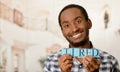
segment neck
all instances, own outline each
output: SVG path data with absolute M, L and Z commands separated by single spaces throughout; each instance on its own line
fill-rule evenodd
M 92 45 L 90 41 L 89 40 L 87 41 L 83 44 L 81 45 L 80 43 L 77 47 L 75 46 L 70 44 L 69 47 L 72 48 L 92 48 Z

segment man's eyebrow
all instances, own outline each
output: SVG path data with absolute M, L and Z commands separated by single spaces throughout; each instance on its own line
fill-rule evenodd
M 77 16 L 77 18 L 76 16 L 74 20 L 77 20 L 78 18 L 82 19 L 82 17 L 81 16 Z M 61 24 L 68 23 L 70 23 L 68 21 L 65 21 L 61 22 Z
M 68 21 L 64 21 L 60 24 L 64 24 L 69 22 Z
M 82 17 L 81 16 L 77 16 L 74 20 L 77 20 L 78 18 L 82 19 Z

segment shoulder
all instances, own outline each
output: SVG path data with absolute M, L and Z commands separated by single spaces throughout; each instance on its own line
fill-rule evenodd
M 61 51 L 57 52 L 56 52 L 52 54 L 47 57 L 45 62 L 44 65 L 44 72 L 52 72 L 56 71 L 59 72 L 60 68 L 59 70 L 58 64 L 58 60 L 61 55 L 62 55 L 61 52 Z
M 107 64 L 105 63 L 109 64 L 108 63 L 112 65 L 112 66 L 117 65 L 118 65 L 118 62 L 116 58 L 112 55 L 107 52 L 99 50 L 100 56 L 100 58 L 101 62 Z
M 99 50 L 101 59 L 103 60 L 107 60 L 106 59 L 110 61 L 111 60 L 117 60 L 115 57 L 107 52 Z
M 58 59 L 61 55 L 61 51 L 59 51 L 54 53 L 53 53 L 49 55 L 46 59 L 46 61 L 50 61 L 48 62 L 53 61 L 59 60 Z
M 116 72 L 120 72 L 119 67 L 119 65 L 117 59 L 112 55 L 107 52 L 99 50 L 100 56 L 100 63 L 101 61 L 100 70 L 103 71 L 109 71 Z

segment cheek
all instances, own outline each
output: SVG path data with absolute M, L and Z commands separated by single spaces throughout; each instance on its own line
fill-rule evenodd
M 66 31 L 62 30 L 62 33 L 65 38 L 67 34 Z
M 81 30 L 82 29 L 85 31 L 89 30 L 88 29 L 88 25 L 86 24 L 85 24 L 81 26 Z
M 64 37 L 67 37 L 69 35 L 69 31 L 62 31 Z
M 85 36 L 88 36 L 89 34 L 89 29 L 87 27 L 85 30 Z
M 78 29 L 84 29 L 88 26 L 84 23 L 79 24 L 81 25 L 76 25 L 80 28 Z

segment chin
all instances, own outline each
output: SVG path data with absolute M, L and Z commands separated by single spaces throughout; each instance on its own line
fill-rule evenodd
M 79 44 L 77 43 L 81 43 L 85 40 L 83 39 L 77 39 L 75 40 L 71 40 L 71 42 L 75 44 L 75 43 Z
M 76 43 L 71 44 L 75 47 L 79 47 L 85 45 L 85 43 L 83 42 L 80 42 Z
M 85 45 L 86 41 L 87 40 L 82 39 L 84 40 L 79 40 L 69 41 L 70 44 L 75 47 L 79 47 Z

